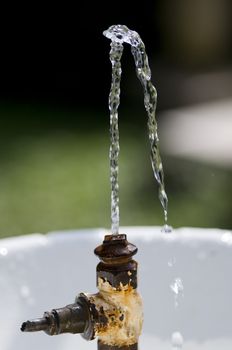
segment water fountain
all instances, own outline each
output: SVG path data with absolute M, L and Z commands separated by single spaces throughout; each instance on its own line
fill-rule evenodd
M 100 291 L 96 294 L 80 293 L 73 304 L 45 313 L 42 318 L 24 322 L 21 330 L 30 332 L 44 330 L 51 335 L 63 333 L 82 333 L 83 337 L 90 340 L 98 336 L 98 350 L 131 350 L 138 349 L 138 341 L 143 320 L 141 300 L 137 290 L 137 264 L 132 258 L 137 251 L 136 246 L 128 242 L 126 235 L 119 233 L 118 167 L 119 146 L 118 119 L 117 109 L 119 104 L 121 68 L 120 60 L 123 50 L 123 42 L 129 43 L 135 60 L 136 72 L 144 90 L 144 102 L 148 117 L 148 126 L 152 166 L 159 188 L 159 197 L 164 210 L 165 224 L 164 229 L 156 227 L 131 227 L 121 228 L 139 248 L 140 276 L 139 285 L 143 295 L 145 320 L 139 349 L 164 349 L 178 349 L 185 347 L 191 350 L 231 349 L 232 344 L 231 329 L 231 303 L 232 283 L 228 277 L 232 260 L 232 233 L 220 230 L 184 229 L 171 230 L 167 225 L 167 198 L 165 190 L 162 164 L 159 152 L 157 126 L 155 118 L 156 92 L 151 82 L 151 75 L 144 45 L 137 33 L 124 26 L 112 26 L 103 34 L 111 40 L 112 83 L 109 100 L 111 135 L 110 160 L 111 172 L 111 205 L 112 235 L 103 229 L 51 233 L 44 235 L 37 234 L 0 240 L 0 287 L 3 292 L 0 301 L 1 312 L 0 321 L 1 332 L 0 347 L 4 350 L 22 349 L 38 349 L 45 348 L 63 350 L 67 348 L 96 349 L 96 341 L 86 342 L 80 337 L 64 334 L 59 337 L 46 337 L 40 332 L 23 336 L 17 329 L 21 321 L 39 313 L 51 305 L 67 304 L 79 284 L 84 290 L 93 290 L 95 278 L 93 268 L 95 261 L 93 254 L 88 254 L 105 235 L 103 243 L 95 249 L 95 253 L 101 260 L 97 267 L 97 284 Z
M 111 137 L 110 152 L 111 207 L 112 235 L 106 235 L 102 245 L 95 249 L 95 253 L 101 260 L 97 267 L 97 286 L 100 291 L 96 294 L 80 293 L 74 303 L 58 309 L 54 309 L 50 312 L 45 312 L 42 318 L 27 321 L 22 324 L 21 328 L 22 332 L 34 332 L 43 330 L 50 335 L 57 335 L 63 333 L 81 333 L 85 339 L 91 340 L 98 336 L 98 350 L 115 350 L 120 349 L 137 350 L 139 337 L 141 333 L 143 320 L 142 301 L 140 296 L 137 292 L 137 262 L 131 259 L 137 251 L 137 247 L 127 241 L 127 236 L 119 233 L 119 195 L 118 172 L 119 143 L 118 110 L 120 99 L 121 59 L 124 42 L 130 44 L 135 63 L 137 76 L 141 82 L 144 93 L 144 103 L 148 116 L 148 132 L 151 149 L 151 162 L 154 175 L 159 187 L 159 198 L 164 211 L 165 222 L 164 231 L 169 232 L 169 228 L 167 224 L 167 209 L 168 201 L 164 186 L 164 174 L 159 149 L 159 142 L 157 130 L 157 124 L 155 116 L 157 96 L 155 88 L 151 82 L 151 73 L 144 45 L 137 32 L 129 30 L 125 25 L 114 25 L 104 32 L 105 36 L 111 40 L 110 58 L 112 65 L 112 80 L 109 98 L 110 122 L 110 133 Z

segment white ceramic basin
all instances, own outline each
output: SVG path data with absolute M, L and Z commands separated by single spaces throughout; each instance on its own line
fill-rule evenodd
M 183 349 L 214 350 L 232 350 L 232 233 L 214 229 L 195 229 L 185 228 L 176 230 L 171 234 L 163 234 L 158 227 L 128 227 L 120 229 L 122 233 L 127 233 L 129 241 L 138 245 L 139 251 L 136 258 L 139 263 L 139 289 L 143 297 L 145 318 L 143 334 L 140 343 L 140 350 L 171 349 L 172 332 L 180 332 L 184 338 Z M 45 310 L 63 306 L 74 301 L 75 295 L 82 291 L 95 292 L 95 270 L 98 260 L 93 254 L 93 250 L 102 240 L 106 231 L 102 229 L 80 231 L 56 232 L 45 235 L 36 234 L 14 238 L 0 240 L 0 350 L 7 350 L 54 350 L 79 350 L 96 349 L 96 341 L 87 342 L 79 335 L 62 335 L 51 337 L 42 332 L 30 334 L 20 332 L 20 324 L 25 320 L 41 316 Z M 183 283 L 184 290 L 177 295 L 171 288 L 176 278 L 180 278 Z

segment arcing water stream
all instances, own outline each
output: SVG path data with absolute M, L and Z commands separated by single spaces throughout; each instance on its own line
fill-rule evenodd
M 103 33 L 107 38 L 111 39 L 111 45 L 110 58 L 112 65 L 112 80 L 109 98 L 110 122 L 111 145 L 110 146 L 110 168 L 111 190 L 111 228 L 113 234 L 117 234 L 119 230 L 119 199 L 118 168 L 119 149 L 118 109 L 120 102 L 121 61 L 121 57 L 123 52 L 123 43 L 127 43 L 131 45 L 131 51 L 134 58 L 137 76 L 142 84 L 144 95 L 144 103 L 148 118 L 148 132 L 150 144 L 150 155 L 153 172 L 159 187 L 159 199 L 164 211 L 165 225 L 164 230 L 168 231 L 167 221 L 168 211 L 168 199 L 165 191 L 164 180 L 164 173 L 159 148 L 159 140 L 157 130 L 156 112 L 157 96 L 156 90 L 151 81 L 151 72 L 144 44 L 137 32 L 130 30 L 125 25 L 114 25 Z

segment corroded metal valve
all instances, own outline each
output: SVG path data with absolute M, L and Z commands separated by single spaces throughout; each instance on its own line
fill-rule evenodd
M 142 303 L 140 295 L 137 292 L 137 262 L 131 258 L 137 253 L 137 247 L 127 241 L 126 235 L 122 234 L 116 235 L 106 235 L 104 239 L 103 244 L 97 247 L 94 252 L 100 258 L 100 262 L 97 266 L 97 285 L 99 292 L 95 294 L 80 293 L 75 302 L 62 308 L 54 309 L 50 312 L 45 312 L 42 318 L 24 322 L 21 327 L 22 332 L 44 331 L 50 335 L 55 335 L 63 333 L 81 333 L 85 339 L 91 340 L 98 336 L 98 350 L 138 350 L 138 339 L 141 332 L 143 320 Z

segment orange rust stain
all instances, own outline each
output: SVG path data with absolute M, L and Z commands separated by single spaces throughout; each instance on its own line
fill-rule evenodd
M 106 281 L 99 279 L 98 283 L 99 289 L 99 293 L 91 296 L 91 300 L 94 304 L 99 313 L 103 316 L 104 322 L 96 324 L 95 331 L 102 343 L 113 346 L 115 345 L 120 346 L 127 346 L 136 343 L 141 332 L 143 320 L 142 307 L 142 303 L 141 298 L 135 289 L 130 284 L 126 285 L 121 284 L 119 288 L 114 288 Z

